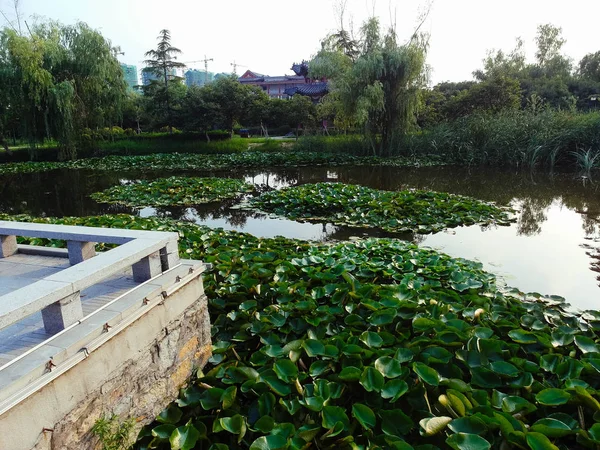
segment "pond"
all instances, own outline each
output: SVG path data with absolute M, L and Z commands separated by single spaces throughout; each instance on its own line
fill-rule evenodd
M 408 240 L 443 251 L 451 255 L 483 262 L 485 269 L 499 275 L 503 281 L 524 291 L 562 295 L 575 307 L 581 309 L 600 309 L 600 185 L 591 180 L 570 173 L 548 174 L 533 174 L 496 169 L 439 167 L 405 169 L 386 167 L 303 167 L 301 168 L 226 172 L 192 172 L 190 176 L 225 176 L 243 178 L 255 184 L 259 190 L 326 181 L 359 184 L 379 189 L 394 190 L 417 188 L 466 195 L 511 206 L 517 210 L 517 221 L 509 227 L 461 227 L 430 235 L 394 235 L 398 238 Z M 147 208 L 137 211 L 124 207 L 99 204 L 89 198 L 90 194 L 128 180 L 167 177 L 173 173 L 96 172 L 68 170 L 40 173 L 0 176 L 0 212 L 53 216 L 80 216 L 121 212 L 187 219 L 201 224 L 246 232 L 259 236 L 269 237 L 277 235 L 302 239 L 323 240 L 347 239 L 353 236 L 390 236 L 389 234 L 323 224 L 305 223 L 270 217 L 265 214 L 236 208 L 237 200 L 188 208 Z

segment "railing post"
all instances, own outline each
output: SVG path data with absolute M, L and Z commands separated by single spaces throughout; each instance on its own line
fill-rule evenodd
M 174 267 L 179 264 L 179 250 L 177 241 L 169 241 L 165 247 L 160 250 L 162 269 L 163 272 L 173 268 Z
M 74 265 L 80 263 L 96 255 L 95 246 L 94 242 L 67 241 L 67 246 L 70 265 Z
M 17 245 L 16 236 L 12 236 L 0 235 L 0 258 L 6 258 L 16 253 L 17 251 Z
M 50 334 L 55 334 L 83 318 L 83 311 L 80 296 L 80 292 L 77 292 L 61 300 L 42 309 L 42 315 L 45 331 Z
M 142 259 L 138 262 L 132 265 L 133 275 L 134 281 L 139 282 L 143 282 L 161 274 L 162 272 L 162 265 L 160 251 L 157 251 Z

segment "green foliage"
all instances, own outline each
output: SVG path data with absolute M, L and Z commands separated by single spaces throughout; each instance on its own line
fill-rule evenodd
M 535 55 L 539 67 L 543 69 L 551 78 L 553 76 L 570 75 L 571 65 L 570 59 L 561 54 L 561 50 L 566 41 L 562 36 L 562 28 L 549 24 L 538 25 L 538 32 L 535 39 L 537 46 L 537 51 Z
M 206 96 L 206 101 L 210 104 L 218 105 L 219 122 L 223 129 L 233 130 L 235 123 L 242 123 L 247 120 L 251 120 L 254 113 L 254 120 L 256 124 L 256 109 L 260 109 L 268 100 L 267 94 L 263 90 L 256 86 L 244 85 L 238 82 L 235 76 L 229 77 L 222 77 L 203 88 Z
M 294 146 L 294 150 L 300 152 L 331 153 L 343 153 L 353 155 L 366 155 L 370 154 L 370 149 L 365 143 L 364 139 L 359 135 L 339 135 L 337 136 L 305 136 L 298 140 Z
M 143 180 L 113 187 L 101 192 L 91 194 L 91 198 L 101 203 L 118 204 L 137 207 L 156 206 L 189 205 L 194 205 L 213 202 L 230 198 L 234 198 L 244 193 L 252 192 L 255 188 L 242 180 L 229 178 L 205 178 L 171 177 L 151 181 Z
M 391 148 L 398 144 L 398 139 L 414 125 L 419 90 L 425 85 L 425 61 L 426 41 L 415 34 L 408 44 L 399 45 L 395 29 L 391 28 L 385 35 L 381 34 L 379 22 L 376 18 L 371 18 L 361 26 L 359 41 L 355 43 L 343 39 L 335 38 L 333 45 L 330 38 L 325 41 L 322 49 L 310 64 L 310 72 L 313 77 L 327 77 L 331 82 L 330 90 L 336 99 L 335 107 L 344 119 L 359 126 L 374 156 L 389 154 Z
M 109 417 L 105 416 L 98 419 L 93 426 L 91 430 L 94 435 L 98 438 L 102 446 L 102 450 L 126 450 L 132 443 L 132 433 L 135 423 L 135 419 L 131 419 L 124 421 L 120 421 L 118 416 L 114 415 Z
M 318 183 L 286 188 L 265 193 L 258 197 L 250 200 L 250 206 L 296 220 L 330 222 L 339 225 L 376 228 L 391 232 L 402 232 L 409 231 L 421 233 L 437 232 L 445 228 L 478 223 L 508 225 L 510 221 L 507 212 L 493 205 L 467 197 L 450 194 L 415 190 L 394 192 L 378 190 L 360 186 L 337 183 Z
M 600 51 L 588 54 L 583 57 L 579 64 L 578 71 L 578 75 L 584 79 L 600 83 Z
M 0 83 L 3 87 L 0 99 L 0 116 L 18 118 L 18 122 L 19 134 L 27 139 L 32 148 L 46 138 L 54 138 L 59 142 L 59 159 L 75 159 L 79 139 L 85 128 L 93 129 L 114 123 L 120 114 L 120 107 L 125 95 L 125 85 L 122 72 L 111 45 L 100 33 L 81 23 L 71 26 L 48 21 L 32 27 L 28 37 L 6 28 L 0 32 Z
M 597 108 L 598 104 L 593 100 L 600 92 L 600 76 L 598 70 L 599 53 L 586 55 L 580 62 L 577 73 L 573 73 L 571 59 L 561 53 L 565 41 L 561 29 L 550 24 L 539 25 L 535 40 L 537 49 L 535 62 L 529 64 L 526 60 L 523 41 L 519 38 L 513 51 L 491 50 L 483 61 L 483 67 L 473 73 L 478 82 L 442 83 L 429 90 L 424 91 L 418 121 L 421 126 L 430 126 L 447 120 L 451 121 L 470 114 L 480 112 L 495 113 L 515 108 L 530 109 L 530 99 L 535 98 L 537 104 L 545 107 L 570 111 L 585 111 Z M 451 85 L 457 89 L 448 89 Z
M 157 48 L 148 51 L 144 54 L 148 59 L 143 62 L 147 65 L 144 71 L 152 73 L 161 78 L 164 84 L 160 85 L 155 82 L 144 88 L 147 96 L 152 97 L 152 104 L 160 103 L 163 108 L 163 112 L 169 132 L 172 132 L 171 126 L 173 119 L 173 96 L 177 93 L 185 92 L 185 88 L 175 80 L 171 87 L 169 85 L 169 79 L 173 70 L 180 68 L 184 68 L 186 64 L 176 61 L 177 55 L 181 53 L 181 50 L 171 45 L 171 36 L 169 30 L 164 29 L 159 32 Z
M 498 289 L 493 276 L 481 270 L 480 264 L 453 258 L 397 240 L 376 239 L 330 244 L 315 244 L 281 238 L 261 239 L 247 235 L 162 219 L 121 216 L 52 219 L 2 216 L 2 219 L 171 231 L 181 231 L 180 254 L 214 264 L 215 269 L 204 278 L 213 326 L 213 354 L 209 365 L 151 425 L 142 430 L 135 448 L 193 445 L 209 448 L 302 448 L 308 445 L 341 449 L 377 447 L 406 449 L 477 448 L 595 448 L 600 438 L 599 352 L 591 351 L 599 346 L 600 314 L 594 311 L 575 314 L 561 298 Z M 582 343 L 553 345 L 553 336 L 563 333 Z M 363 337 L 368 332 L 380 335 L 380 342 Z M 400 368 L 390 371 L 390 359 Z M 457 282 L 470 287 L 457 289 Z

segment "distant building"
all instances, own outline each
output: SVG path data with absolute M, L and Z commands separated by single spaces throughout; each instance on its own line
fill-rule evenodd
M 272 98 L 286 99 L 291 97 L 296 94 L 309 96 L 315 102 L 324 96 L 328 91 L 327 82 L 323 81 L 314 80 L 308 77 L 308 65 L 304 62 L 301 64 L 295 64 L 291 67 L 295 74 L 290 76 L 269 76 L 248 70 L 237 80 L 243 84 L 259 86 Z
M 201 71 L 194 69 L 192 69 L 185 72 L 185 83 L 187 87 L 196 86 L 202 86 L 213 81 L 214 79 L 214 74 L 210 72 Z
M 158 76 L 153 72 L 150 71 L 146 68 L 142 70 L 142 84 L 145 86 L 149 85 L 153 81 L 162 81 L 164 77 Z M 177 70 L 174 68 L 168 71 L 168 75 L 169 79 L 178 78 L 182 78 L 178 74 Z
M 132 90 L 136 90 L 139 83 L 137 67 L 133 65 L 120 64 L 121 68 L 123 72 L 124 78 L 129 89 Z

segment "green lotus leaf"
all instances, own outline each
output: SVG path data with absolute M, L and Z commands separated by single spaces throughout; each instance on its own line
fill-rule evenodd
M 399 361 L 393 358 L 388 356 L 378 358 L 375 362 L 375 367 L 384 377 L 389 378 L 396 378 L 402 374 L 402 367 Z
M 343 426 L 347 428 L 350 424 L 349 419 L 346 413 L 344 408 L 339 407 L 335 406 L 325 406 L 321 412 L 322 418 L 322 427 L 326 429 L 330 429 L 334 427 L 337 423 L 342 423 Z
M 180 408 L 173 404 L 171 404 L 160 413 L 156 418 L 158 422 L 166 424 L 176 424 L 180 420 L 183 415 L 183 411 Z M 219 405 L 220 401 L 216 404 Z M 220 400 L 220 394 L 218 399 Z M 222 394 L 222 390 L 220 390 Z
M 200 432 L 191 424 L 191 420 L 186 425 L 176 428 L 172 433 L 169 440 L 172 450 L 190 450 L 194 448 L 197 442 L 201 436 Z
M 491 444 L 485 439 L 479 436 L 474 434 L 463 433 L 451 434 L 446 440 L 446 442 L 453 450 L 488 450 L 491 448 Z
M 531 450 L 559 450 L 550 440 L 547 436 L 538 432 L 528 432 L 526 435 L 526 441 Z
M 579 335 L 574 336 L 574 341 L 577 346 L 584 354 L 592 352 L 595 353 L 600 353 L 600 348 L 590 337 Z
M 561 405 L 566 403 L 570 400 L 571 396 L 569 393 L 561 389 L 549 388 L 541 391 L 535 396 L 536 400 L 541 404 L 547 406 L 556 406 Z
M 288 448 L 288 440 L 284 437 L 278 434 L 274 435 L 262 436 L 253 441 L 249 448 L 252 450 L 282 450 Z
M 408 385 L 405 381 L 397 379 L 386 381 L 381 393 L 382 398 L 387 399 L 392 403 L 396 402 L 396 401 L 408 391 Z
M 430 367 L 425 364 L 419 362 L 415 362 L 413 365 L 413 370 L 424 383 L 434 386 L 438 386 L 440 381 L 440 376 L 438 372 L 434 369 Z
M 537 421 L 531 426 L 530 430 L 534 432 L 538 432 L 550 438 L 559 438 L 575 433 L 569 426 L 562 422 L 556 419 L 550 418 L 545 418 Z
M 360 379 L 360 383 L 364 388 L 368 392 L 380 392 L 382 389 L 385 383 L 383 375 L 376 369 L 372 367 L 366 367 L 363 371 Z
M 287 383 L 291 382 L 298 377 L 298 369 L 294 363 L 288 359 L 283 359 L 275 362 L 273 366 L 273 369 L 279 378 L 283 381 Z
M 363 428 L 368 429 L 375 427 L 376 423 L 376 418 L 374 413 L 371 408 L 363 404 L 355 403 L 352 407 L 352 417 L 356 418 Z
M 481 435 L 488 431 L 488 428 L 483 420 L 475 416 L 470 417 L 463 417 L 453 420 L 448 424 L 448 428 L 455 433 L 461 433 Z

